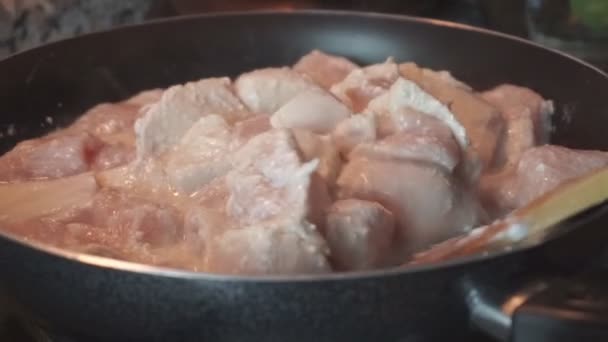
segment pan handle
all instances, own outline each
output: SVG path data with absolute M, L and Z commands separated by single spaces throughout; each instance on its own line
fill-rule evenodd
M 599 272 L 582 275 L 574 279 L 550 278 L 512 282 L 501 287 L 485 287 L 469 279 L 463 282 L 472 325 L 478 329 L 500 341 L 521 342 L 579 342 L 608 341 L 608 272 Z

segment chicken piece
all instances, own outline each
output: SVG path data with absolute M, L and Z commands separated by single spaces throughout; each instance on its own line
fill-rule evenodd
M 306 130 L 294 130 L 293 133 L 298 148 L 304 160 L 307 161 L 318 160 L 318 166 L 316 171 L 325 182 L 330 186 L 334 184 L 342 166 L 342 162 L 337 149 L 332 142 L 330 137 L 318 135 Z
M 323 90 L 321 88 L 305 76 L 284 66 L 283 68 L 270 68 L 260 69 L 240 75 L 236 80 L 234 84 L 235 91 L 243 102 L 251 111 L 255 113 L 271 115 L 301 92 L 312 90 Z
M 464 127 L 472 145 L 484 167 L 489 166 L 493 160 L 496 148 L 503 131 L 503 121 L 499 111 L 494 107 L 475 94 L 450 80 L 438 77 L 432 72 L 420 67 L 413 63 L 404 63 L 399 66 L 399 70 L 402 76 L 416 83 L 423 89 L 450 109 L 454 114 L 456 118 Z
M 330 133 L 339 122 L 349 117 L 351 113 L 348 107 L 328 93 L 315 90 L 301 92 L 289 101 L 273 114 L 271 121 L 272 126 L 276 128 L 297 128 L 310 130 L 315 133 L 324 134 Z
M 295 221 L 288 220 L 286 221 L 269 221 L 265 223 L 226 231 L 213 239 L 207 247 L 205 261 L 205 268 L 207 272 L 227 274 L 262 275 L 275 274 L 315 274 L 332 272 L 326 257 L 328 250 L 325 242 L 312 225 Z
M 498 214 L 504 214 L 514 209 L 522 207 L 566 181 L 589 173 L 608 165 L 608 153 L 600 151 L 575 150 L 553 145 L 545 145 L 531 148 L 523 153 L 519 162 L 514 170 L 507 169 L 503 173 L 486 175 L 480 185 L 482 197 L 486 205 Z
M 481 94 L 484 99 L 496 107 L 501 111 L 502 115 L 505 120 L 522 117 L 531 117 L 534 127 L 534 136 L 538 144 L 543 144 L 547 143 L 550 126 L 550 116 L 554 113 L 553 101 L 543 99 L 539 94 L 528 88 L 508 84 L 504 84 L 496 87 Z
M 338 198 L 354 198 L 378 202 L 395 215 L 397 226 L 396 232 L 397 244 L 397 257 L 402 259 L 407 255 L 431 244 L 459 234 L 477 225 L 480 218 L 479 207 L 475 199 L 458 185 L 440 168 L 416 163 L 356 158 L 347 163 L 337 181 L 339 188 Z
M 507 84 L 504 84 L 480 94 L 485 100 L 499 109 L 505 122 L 505 134 L 497 152 L 497 157 L 495 161 L 495 169 L 516 164 L 524 151 L 539 144 L 547 143 L 550 124 L 550 116 L 553 112 L 553 106 L 551 101 L 547 101 L 530 89 Z
M 389 58 L 386 62 L 356 69 L 349 73 L 344 80 L 333 85 L 330 90 L 340 100 L 351 108 L 353 112 L 360 112 L 365 109 L 370 101 L 374 98 L 384 93 L 396 81 L 399 76 L 399 71 L 397 65 Z
M 144 244 L 154 248 L 176 243 L 181 240 L 183 224 L 181 214 L 175 209 L 169 206 L 159 204 L 112 190 L 103 190 L 96 195 L 90 209 L 91 222 L 81 222 L 99 228 L 95 231 L 88 232 L 89 239 L 91 234 L 106 234 L 114 232 L 128 239 L 125 243 Z
M 132 131 L 135 122 L 140 115 L 139 110 L 140 106 L 135 105 L 127 102 L 119 103 L 107 103 L 99 104 L 86 112 L 67 129 L 76 132 L 80 132 L 85 131 L 103 139 L 107 136 L 111 136 L 120 132 Z
M 353 148 L 362 143 L 375 141 L 376 137 L 376 121 L 373 115 L 365 113 L 367 114 L 358 114 L 354 115 L 349 118 L 338 123 L 332 133 L 332 139 L 336 147 L 342 155 L 346 156 Z
M 414 161 L 432 164 L 444 168 L 449 174 L 454 170 L 459 161 L 460 155 L 460 150 L 450 131 L 439 131 L 439 134 L 433 134 L 427 130 L 421 128 L 409 130 L 389 136 L 377 142 L 360 144 L 349 154 L 349 159 L 362 158 L 366 158 L 380 160 L 393 160 Z
M 157 156 L 179 142 L 182 137 L 201 117 L 212 114 L 221 115 L 228 123 L 242 120 L 250 115 L 246 110 L 244 106 L 232 92 L 230 80 L 226 78 L 208 78 L 196 82 L 192 82 L 181 85 L 172 86 L 164 92 L 160 101 L 149 106 L 144 116 L 137 120 L 135 124 L 137 155 L 139 159 L 149 156 Z
M 305 220 L 313 212 L 311 200 L 314 196 L 310 194 L 312 187 L 312 174 L 316 167 L 316 161 L 302 164 L 295 141 L 288 131 L 275 129 L 261 134 L 253 138 L 234 154 L 234 168 L 225 177 L 228 194 L 225 218 L 215 215 L 216 219 L 234 222 L 231 226 L 240 228 L 218 231 L 208 225 L 198 230 L 204 236 L 211 237 L 206 244 L 205 261 L 207 271 L 222 273 L 266 274 L 317 273 L 330 271 L 327 260 L 327 248 L 316 227 Z
M 92 162 L 91 169 L 96 171 L 105 170 L 128 164 L 135 159 L 135 150 L 133 146 L 121 143 L 115 143 L 117 144 L 106 145 L 99 151 Z
M 390 251 L 393 240 L 393 236 L 395 229 L 395 221 L 393 215 L 378 203 L 353 199 L 335 201 L 327 214 L 327 220 L 325 236 L 331 252 L 331 259 L 335 268 L 339 270 L 361 270 L 385 266 L 390 256 Z
M 356 64 L 343 57 L 327 54 L 318 50 L 314 50 L 301 58 L 293 67 L 294 70 L 310 77 L 312 80 L 326 89 L 330 89 L 331 86 L 341 81 L 352 71 L 358 68 Z
M 162 94 L 162 90 L 148 90 L 140 93 L 124 101 L 116 103 L 104 103 L 96 106 L 86 112 L 71 125 L 67 129 L 72 132 L 80 132 L 85 131 L 99 138 L 105 142 L 111 144 L 116 143 L 118 138 L 122 143 L 129 142 L 134 145 L 135 140 L 133 127 L 135 122 L 142 114 L 142 108 L 160 100 Z
M 44 137 L 20 142 L 10 151 L 0 157 L 0 182 L 7 182 L 41 179 L 54 179 L 74 175 L 88 171 L 91 163 L 104 145 L 100 140 L 86 132 L 74 133 L 62 132 Z
M 263 114 L 261 115 L 256 115 L 242 121 L 235 123 L 234 128 L 234 133 L 236 137 L 239 144 L 243 144 L 253 137 L 272 129 L 269 116 Z
M 227 213 L 244 225 L 249 225 L 258 222 L 271 219 L 278 215 L 284 215 L 288 212 L 294 217 L 305 217 L 308 212 L 308 195 L 310 183 L 310 176 L 316 169 L 318 162 L 314 161 L 303 164 L 298 153 L 295 140 L 289 132 L 284 130 L 272 130 L 253 138 L 245 145 L 234 153 L 233 160 L 234 168 L 226 175 L 226 180 L 230 193 L 227 205 Z
M 462 170 L 458 173 L 463 173 L 463 178 L 469 183 L 474 183 L 478 177 L 480 169 L 476 152 L 469 144 L 468 133 L 448 107 L 443 104 L 413 82 L 400 77 L 394 83 L 388 92 L 370 103 L 369 108 L 379 119 L 384 115 L 390 118 L 388 122 L 393 128 L 387 128 L 386 118 L 378 120 L 382 131 L 393 130 L 403 130 L 403 127 L 418 125 L 423 126 L 437 126 L 430 120 L 418 120 L 423 113 L 441 121 L 445 126 L 449 127 L 460 148 L 463 152 Z M 411 116 L 413 120 L 406 120 Z
M 231 129 L 222 117 L 215 115 L 209 115 L 199 119 L 186 133 L 179 142 L 165 155 L 164 171 L 173 189 L 185 194 L 191 194 L 217 177 L 225 175 L 231 168 L 230 156 L 232 149 L 233 138 Z

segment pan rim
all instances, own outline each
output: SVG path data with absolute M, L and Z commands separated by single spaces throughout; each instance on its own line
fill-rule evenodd
M 367 279 L 392 276 L 400 276 L 414 273 L 440 271 L 524 252 L 539 246 L 530 246 L 483 255 L 469 256 L 432 264 L 409 266 L 401 266 L 363 271 L 337 272 L 322 274 L 268 275 L 232 275 L 198 272 L 166 267 L 148 265 L 71 251 L 34 241 L 29 241 L 7 232 L 0 231 L 0 239 L 6 240 L 21 247 L 32 249 L 39 253 L 94 267 L 115 271 L 135 273 L 148 276 L 157 276 L 181 279 L 208 281 L 233 282 L 274 283 L 322 282 Z M 65 39 L 24 50 L 0 60 L 1 64 L 25 54 L 52 47 L 57 47 L 63 44 L 73 44 L 84 39 L 158 25 L 168 25 L 179 22 L 204 20 L 211 18 L 235 18 L 265 16 L 300 16 L 313 17 L 317 16 L 352 17 L 399 22 L 408 22 L 416 25 L 429 26 L 441 26 L 456 30 L 495 37 L 525 45 L 558 55 L 591 70 L 608 79 L 608 74 L 597 67 L 569 54 L 543 46 L 537 43 L 515 36 L 487 29 L 449 21 L 405 15 L 338 10 L 305 9 L 307 10 L 264 10 L 217 12 L 196 14 L 150 20 L 143 23 L 132 24 L 85 34 L 80 36 Z M 575 228 L 595 220 L 608 211 L 608 205 L 604 205 L 599 210 L 589 213 L 571 223 Z

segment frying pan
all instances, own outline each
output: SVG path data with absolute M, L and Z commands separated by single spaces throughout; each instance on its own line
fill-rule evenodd
M 404 341 L 471 340 L 470 331 L 479 330 L 499 340 L 526 341 L 607 340 L 607 294 L 593 289 L 605 287 L 606 275 L 584 268 L 608 242 L 606 207 L 600 207 L 565 223 L 571 232 L 535 247 L 453 261 L 443 264 L 357 273 L 286 277 L 247 277 L 212 275 L 152 267 L 62 251 L 0 234 L 0 293 L 14 303 L 16 312 L 48 330 L 57 331 L 88 341 Z M 67 123 L 88 108 L 100 102 L 119 100 L 141 90 L 212 76 L 233 75 L 255 68 L 290 64 L 314 48 L 348 57 L 360 63 L 380 62 L 390 55 L 401 61 L 410 60 L 434 69 L 446 69 L 479 90 L 506 82 L 527 86 L 556 101 L 553 142 L 575 148 L 608 149 L 605 129 L 608 125 L 608 75 L 580 61 L 516 38 L 446 22 L 387 15 L 340 12 L 311 11 L 216 14 L 165 20 L 79 37 L 24 52 L 0 62 L 0 122 L 4 135 L 0 146 L 6 150 L 22 139 L 30 138 Z

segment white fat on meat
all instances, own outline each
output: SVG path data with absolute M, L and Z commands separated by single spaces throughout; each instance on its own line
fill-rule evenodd
M 327 221 L 325 231 L 325 237 L 331 251 L 332 264 L 339 270 L 362 270 L 386 266 L 389 261 L 395 228 L 395 221 L 392 213 L 376 202 L 353 199 L 337 200 L 329 209 L 327 213 Z
M 349 155 L 349 159 L 364 158 L 379 160 L 408 161 L 415 161 L 425 163 L 429 163 L 444 168 L 446 172 L 451 173 L 459 163 L 460 155 L 460 150 L 458 145 L 449 131 L 445 135 L 437 134 L 431 134 L 423 129 L 405 131 L 391 135 L 383 139 L 373 143 L 364 143 L 357 146 Z
M 500 110 L 505 123 L 504 135 L 498 147 L 494 168 L 510 167 L 518 161 L 525 150 L 548 141 L 548 135 L 550 128 L 550 117 L 553 112 L 553 101 L 545 100 L 538 94 L 530 89 L 508 84 L 503 84 L 481 94 L 482 98 Z
M 351 113 L 349 108 L 330 94 L 326 92 L 317 90 L 308 90 L 300 93 L 290 100 L 272 115 L 271 122 L 272 126 L 276 128 L 293 128 L 306 129 L 315 133 L 324 134 L 330 133 L 339 122 L 349 117 Z
M 495 175 L 489 175 L 483 179 L 480 185 L 482 198 L 491 209 L 502 215 L 514 209 L 522 207 L 568 180 L 583 176 L 598 169 L 608 166 L 608 153 L 602 151 L 580 150 L 575 150 L 564 147 L 552 145 L 544 145 L 531 148 L 524 151 L 519 161 L 514 169 Z
M 268 68 L 255 70 L 241 75 L 234 81 L 234 87 L 237 94 L 244 104 L 254 113 L 271 115 L 293 98 L 302 92 L 310 90 L 321 90 L 323 89 L 308 78 L 308 77 L 286 67 L 280 68 Z
M 326 89 L 330 89 L 331 86 L 341 81 L 352 71 L 358 68 L 356 64 L 343 57 L 328 54 L 318 50 L 314 50 L 301 58 L 293 67 L 294 70 L 306 75 L 319 85 Z
M 493 161 L 496 148 L 502 134 L 503 126 L 503 121 L 499 111 L 493 106 L 485 101 L 479 96 L 466 87 L 461 86 L 459 81 L 454 80 L 451 76 L 448 78 L 428 69 L 421 68 L 413 63 L 404 63 L 399 66 L 401 75 L 413 82 L 450 109 L 458 121 L 466 130 L 470 143 L 481 162 L 483 167 L 489 166 Z
M 316 226 L 307 221 L 307 216 L 314 211 L 311 206 L 324 204 L 311 202 L 312 175 L 316 168 L 318 161 L 302 163 L 295 140 L 288 131 L 275 129 L 256 136 L 234 153 L 234 169 L 227 174 L 225 179 L 228 195 L 226 206 L 226 219 L 234 223 L 235 229 L 228 229 L 218 233 L 210 234 L 212 238 L 206 244 L 205 260 L 206 270 L 210 272 L 250 274 L 281 274 L 329 272 L 330 268 L 326 258 L 328 250 Z
M 386 62 L 356 69 L 349 73 L 344 80 L 333 85 L 330 90 L 337 98 L 350 107 L 353 112 L 360 112 L 365 109 L 370 101 L 376 97 L 386 92 L 389 87 L 396 81 L 399 76 L 399 71 L 397 66 L 392 59 L 388 59 Z
M 442 240 L 459 234 L 477 225 L 479 220 L 479 207 L 474 199 L 464 190 L 442 169 L 432 166 L 411 162 L 403 162 L 380 160 L 370 160 L 366 158 L 356 158 L 347 163 L 337 181 L 339 188 L 338 198 L 356 198 L 378 202 L 395 215 L 397 224 L 396 235 L 398 242 L 398 256 L 402 258 L 410 253 Z
M 164 170 L 171 185 L 176 190 L 185 194 L 191 194 L 218 177 L 225 175 L 231 168 L 230 155 L 233 149 L 233 137 L 231 128 L 222 117 L 215 115 L 209 115 L 199 119 L 185 134 L 181 139 L 166 155 L 164 159 Z
M 341 154 L 345 157 L 354 148 L 361 143 L 372 142 L 376 139 L 376 121 L 373 115 L 368 113 L 361 114 L 356 114 L 338 123 L 331 135 L 333 143 Z
M 149 156 L 157 156 L 179 142 L 182 137 L 201 117 L 212 114 L 220 115 L 228 122 L 233 122 L 244 119 L 250 115 L 237 97 L 233 94 L 229 78 L 209 78 L 198 81 L 170 87 L 164 92 L 160 101 L 149 106 L 144 116 L 135 123 L 137 154 L 139 159 Z

